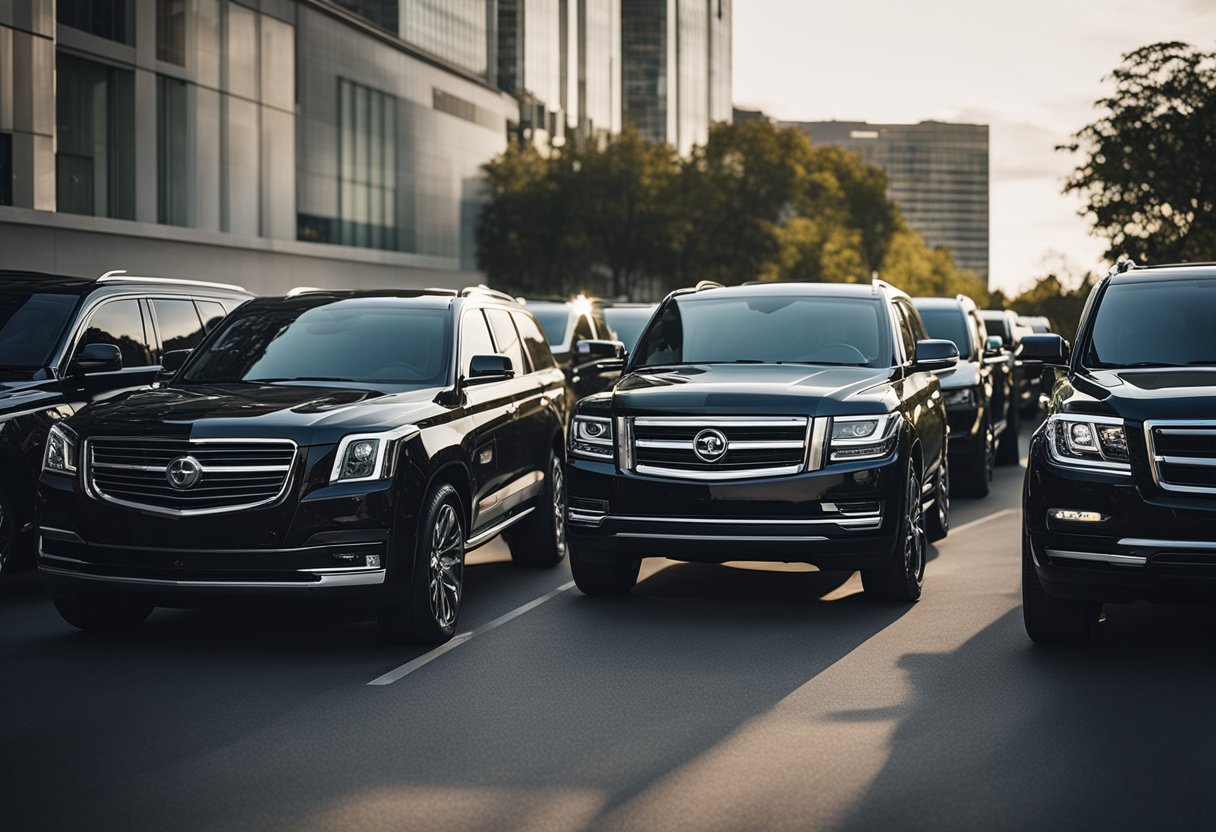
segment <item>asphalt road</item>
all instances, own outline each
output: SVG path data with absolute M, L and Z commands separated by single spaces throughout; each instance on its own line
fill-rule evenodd
M 462 631 L 474 634 L 440 655 L 385 645 L 370 622 L 313 608 L 251 612 L 159 611 L 132 635 L 88 637 L 62 623 L 30 574 L 0 584 L 0 829 L 247 830 L 836 829 L 1212 828 L 1216 820 L 1216 616 L 1213 608 L 1110 606 L 1096 643 L 1085 649 L 1035 649 L 1023 634 L 1018 587 L 1020 469 L 1000 469 L 990 498 L 954 503 L 954 532 L 933 551 L 923 601 L 911 606 L 869 604 L 856 577 L 783 569 L 763 570 L 647 562 L 639 588 L 627 599 L 587 599 L 569 587 L 569 569 L 532 572 L 512 568 L 501 545 L 479 551 L 468 571 Z

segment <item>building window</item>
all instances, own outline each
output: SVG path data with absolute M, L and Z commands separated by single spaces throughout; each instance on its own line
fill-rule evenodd
M 333 0 L 338 5 L 373 24 L 394 34 L 398 34 L 399 6 L 399 0 Z
M 0 205 L 13 205 L 12 181 L 13 177 L 12 154 L 12 135 L 5 133 L 0 133 Z
M 57 81 L 56 107 L 57 117 L 57 141 L 56 164 L 58 210 L 62 212 L 134 219 L 134 77 L 132 72 L 58 52 L 56 61 Z
M 132 0 L 58 0 L 57 19 L 59 23 L 81 30 L 93 35 L 126 44 L 134 44 L 133 27 Z
M 381 249 L 397 249 L 396 216 L 396 98 L 345 79 L 339 79 L 339 182 L 339 244 Z
M 156 18 L 157 36 L 157 60 L 181 66 L 185 66 L 186 16 L 187 0 L 157 0 Z
M 178 225 L 187 225 L 187 129 L 186 83 L 177 79 L 158 75 L 158 221 L 165 224 Z

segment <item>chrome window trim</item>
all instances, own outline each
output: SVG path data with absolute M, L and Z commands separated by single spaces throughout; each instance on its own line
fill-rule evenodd
M 249 510 L 273 505 L 283 500 L 293 482 L 292 472 L 299 457 L 299 445 L 293 440 L 282 438 L 267 438 L 245 437 L 229 439 L 215 437 L 195 439 L 98 436 L 84 439 L 79 466 L 81 482 L 86 495 L 96 500 L 150 513 L 181 517 L 228 513 Z M 188 445 L 225 444 L 279 444 L 291 447 L 292 458 L 280 489 L 273 497 L 239 505 L 193 509 L 172 509 L 118 498 L 104 493 L 93 481 L 92 442 L 100 440 L 145 443 L 184 443 Z
M 1186 458 L 1162 456 L 1157 453 L 1154 431 L 1159 430 L 1168 435 L 1212 436 L 1216 440 L 1216 420 L 1203 420 L 1146 420 L 1143 427 L 1149 460 L 1149 468 L 1154 484 L 1159 488 L 1165 491 L 1188 494 L 1216 494 L 1216 487 L 1172 484 L 1161 477 L 1160 463 L 1191 465 L 1209 467 L 1216 466 L 1216 458 L 1208 459 L 1204 457 L 1202 462 L 1174 462 Z

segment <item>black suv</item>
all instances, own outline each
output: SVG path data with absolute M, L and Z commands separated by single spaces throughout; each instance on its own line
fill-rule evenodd
M 1124 261 L 1096 285 L 1082 314 L 1073 350 L 1057 335 L 1026 336 L 1022 355 L 1055 368 L 1046 421 L 1033 436 L 1024 491 L 1022 581 L 1024 620 L 1029 635 L 1036 642 L 1076 642 L 1088 639 L 1104 602 L 1153 601 L 1216 601 L 1216 349 L 1212 337 L 1216 316 L 1216 264 L 1135 268 Z
M 1011 352 L 1014 358 L 1015 388 L 1017 392 L 1015 405 L 1019 416 L 1034 416 L 1039 409 L 1040 379 L 1038 372 L 1026 372 L 1021 357 L 1021 342 L 1024 335 L 1034 334 L 1030 328 L 1020 323 L 1017 313 L 1010 310 L 982 310 L 980 314 L 990 336 L 997 335 L 1001 337 L 1005 348 Z
M 879 281 L 872 286 L 774 283 L 725 288 L 708 283 L 666 297 L 613 390 L 580 401 L 571 425 L 569 455 L 571 568 L 579 589 L 588 594 L 621 594 L 634 587 L 642 556 L 713 562 L 736 560 L 806 562 L 828 569 L 861 570 L 866 592 L 879 598 L 913 600 L 921 594 L 927 541 L 944 537 L 948 527 L 946 415 L 936 371 L 953 366 L 959 355 L 952 342 L 928 340 L 921 319 L 906 295 Z
M 381 627 L 392 638 L 438 643 L 454 634 L 462 598 L 464 554 L 505 531 L 515 560 L 529 566 L 555 566 L 565 555 L 564 381 L 534 317 L 508 296 L 477 289 L 463 291 L 306 292 L 292 297 L 251 301 L 222 322 L 167 385 L 91 406 L 50 431 L 39 492 L 39 569 L 65 620 L 82 629 L 121 629 L 139 624 L 154 606 L 192 606 L 243 594 L 326 598 L 377 605 Z
M 1018 409 L 1013 405 L 1016 398 L 1013 357 L 998 336 L 989 336 L 975 303 L 965 296 L 959 295 L 954 298 L 915 298 L 914 302 L 931 337 L 947 339 L 955 343 L 962 357 L 953 372 L 941 375 L 941 383 L 950 425 L 949 455 L 952 484 L 961 494 L 984 498 L 989 492 L 994 464 L 1017 464 L 1020 460 L 1018 445 Z
M 49 428 L 85 405 L 155 381 L 165 355 L 175 353 L 168 361 L 180 360 L 223 316 L 253 296 L 237 286 L 160 278 L 127 276 L 125 272 L 110 272 L 98 278 L 79 278 L 0 270 L 0 571 L 26 558 L 34 517 L 34 490 Z
M 603 363 L 602 346 L 592 347 L 595 342 L 619 340 L 604 319 L 602 304 L 597 300 L 580 296 L 570 301 L 525 299 L 526 307 L 536 316 L 544 331 L 557 362 L 566 375 L 570 392 L 570 404 L 585 396 L 604 390 L 614 382 L 619 374 L 619 365 L 615 367 Z

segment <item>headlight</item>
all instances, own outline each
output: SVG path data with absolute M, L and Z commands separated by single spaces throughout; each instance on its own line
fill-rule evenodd
M 947 407 L 970 406 L 974 406 L 976 402 L 975 392 L 973 388 L 961 388 L 959 389 L 949 390 L 943 391 L 943 398 L 944 402 Z
M 51 427 L 48 435 L 44 452 L 43 470 L 61 473 L 75 473 L 77 469 L 76 450 L 76 437 L 63 426 L 56 424 Z
M 1056 414 L 1049 418 L 1046 428 L 1046 433 L 1050 454 L 1055 461 L 1066 466 L 1118 472 L 1130 472 L 1130 459 L 1126 432 L 1123 421 L 1117 418 L 1068 414 Z
M 830 461 L 835 462 L 881 458 L 891 453 L 896 443 L 898 418 L 892 414 L 874 416 L 856 416 L 836 417 L 832 418 L 830 449 Z
M 613 458 L 614 435 L 612 423 L 609 418 L 589 416 L 575 416 L 572 422 L 570 432 L 570 451 L 574 454 L 594 459 L 609 460 Z
M 330 479 L 330 483 L 368 481 L 390 479 L 394 474 L 400 440 L 418 433 L 419 429 L 413 425 L 406 425 L 383 433 L 351 435 L 343 438 L 339 444 Z

